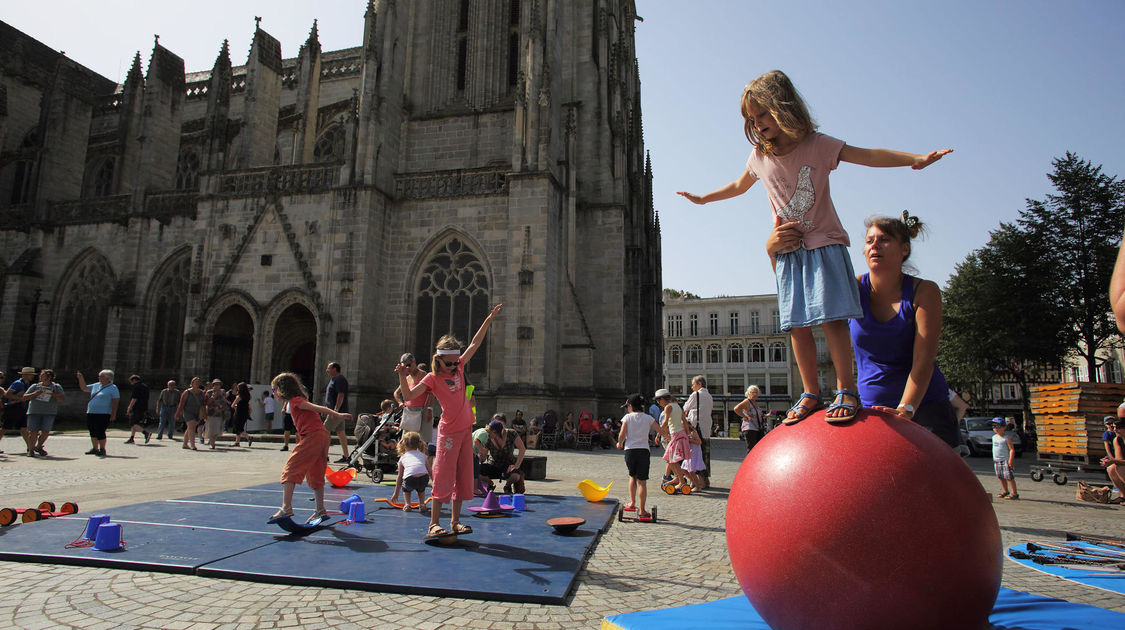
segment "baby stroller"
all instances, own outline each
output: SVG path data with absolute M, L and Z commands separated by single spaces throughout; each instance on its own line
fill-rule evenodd
M 354 433 L 359 446 L 350 453 L 348 465 L 368 475 L 374 483 L 380 483 L 385 475 L 397 472 L 398 454 L 392 449 L 387 448 L 381 443 L 386 440 L 397 440 L 399 431 L 397 426 L 402 414 L 401 408 L 386 415 L 360 414 Z

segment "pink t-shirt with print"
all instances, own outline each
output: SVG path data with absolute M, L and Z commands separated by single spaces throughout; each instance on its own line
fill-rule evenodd
M 470 430 L 473 423 L 473 414 L 466 393 L 466 385 L 463 372 L 463 364 L 460 364 L 452 374 L 444 373 L 440 374 L 428 373 L 421 381 L 436 397 L 442 409 L 442 413 L 438 428 L 440 433 L 448 433 L 462 430 L 466 431 Z
M 775 225 L 794 220 L 800 221 L 804 234 L 800 247 L 808 250 L 835 244 L 850 245 L 849 238 L 841 223 L 830 197 L 829 186 L 829 173 L 838 166 L 840 152 L 845 143 L 841 140 L 819 133 L 813 133 L 805 138 L 787 154 L 782 156 L 764 156 L 756 147 L 747 160 L 747 171 L 764 184 L 774 215 Z

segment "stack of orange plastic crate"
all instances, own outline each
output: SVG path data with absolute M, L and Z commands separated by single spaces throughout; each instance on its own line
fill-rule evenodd
M 1125 385 L 1100 383 L 1065 383 L 1061 384 L 1031 387 L 1031 409 L 1035 417 L 1039 458 L 1095 464 L 1106 454 L 1101 437 L 1104 430 L 1103 419 L 1105 415 L 1116 415 L 1116 410 L 1125 396 Z

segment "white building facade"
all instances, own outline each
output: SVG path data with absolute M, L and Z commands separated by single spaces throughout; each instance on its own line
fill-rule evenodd
M 769 409 L 783 409 L 792 404 L 803 391 L 800 375 L 792 355 L 789 334 L 780 328 L 777 299 L 775 294 L 708 298 L 672 297 L 665 292 L 663 305 L 664 339 L 664 385 L 674 394 L 689 394 L 691 378 L 702 373 L 707 379 L 709 391 L 714 395 L 741 398 L 750 385 L 758 385 Z M 835 375 L 821 328 L 815 328 L 818 380 L 823 394 L 831 395 L 835 388 Z

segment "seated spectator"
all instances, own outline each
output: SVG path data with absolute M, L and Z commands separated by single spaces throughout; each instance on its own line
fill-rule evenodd
M 536 415 L 532 420 L 527 430 L 527 436 L 526 443 L 528 448 L 537 448 L 539 440 L 543 432 L 543 415 Z
M 548 409 L 543 415 L 543 433 L 546 435 L 556 435 L 558 428 L 558 419 L 557 414 L 554 410 Z
M 505 428 L 504 423 L 499 420 L 492 420 L 488 426 L 487 440 L 485 446 L 487 453 L 480 466 L 481 476 L 493 479 L 504 479 L 504 494 L 514 493 L 521 494 L 525 492 L 524 475 L 521 467 L 525 454 L 525 446 L 522 440 L 513 429 Z
M 580 414 L 578 429 L 579 434 L 586 435 L 598 433 L 598 426 L 594 419 L 593 415 L 589 411 L 585 411 Z
M 575 423 L 573 417 L 573 412 L 567 412 L 565 420 L 562 426 L 562 439 L 565 444 L 574 445 L 578 434 L 578 428 Z
M 607 449 L 614 448 L 616 441 L 616 437 L 620 430 L 619 425 L 614 432 L 614 420 L 610 417 L 605 417 L 602 422 L 597 423 L 598 431 L 598 439 L 603 449 Z
M 527 424 L 523 416 L 522 410 L 517 410 L 513 419 L 511 422 L 511 428 L 515 430 L 520 437 L 526 440 L 527 430 Z

